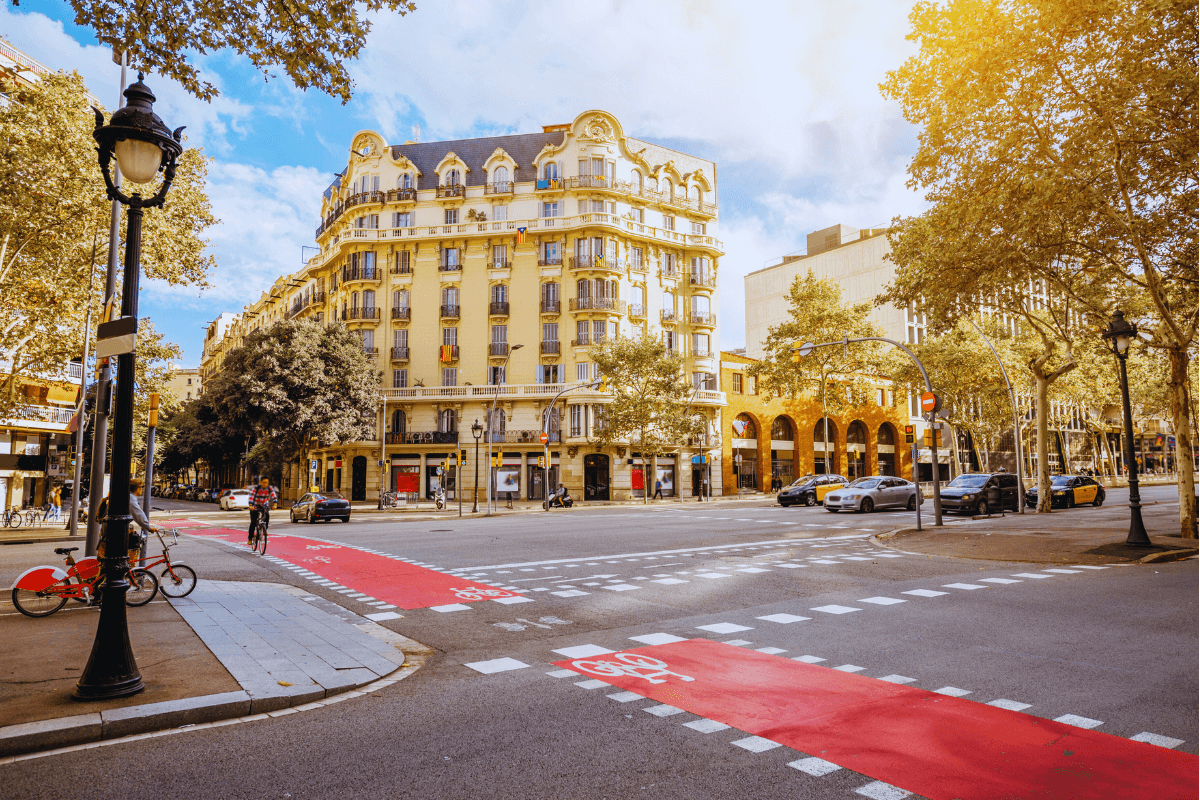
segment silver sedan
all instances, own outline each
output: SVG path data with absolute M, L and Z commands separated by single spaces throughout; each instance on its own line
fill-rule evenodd
M 901 478 L 881 476 L 860 478 L 840 489 L 825 495 L 824 506 L 827 511 L 834 512 L 845 510 L 868 512 L 882 508 L 904 508 L 914 511 L 918 502 L 923 502 L 923 498 L 918 499 L 917 485 Z

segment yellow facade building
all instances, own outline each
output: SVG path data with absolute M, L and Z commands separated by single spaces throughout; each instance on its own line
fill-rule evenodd
M 627 136 L 615 116 L 588 110 L 569 124 L 547 126 L 539 133 L 439 142 L 390 145 L 372 130 L 354 136 L 346 169 L 325 192 L 316 240 L 320 251 L 300 272 L 281 278 L 205 352 L 204 376 L 247 332 L 281 318 L 308 317 L 356 330 L 381 373 L 378 439 L 340 445 L 315 454 L 319 483 L 361 501 L 378 496 L 379 489 L 416 484 L 426 497 L 445 480 L 453 498 L 456 480 L 438 474 L 437 466 L 461 449 L 469 453 L 460 481 L 469 498 L 475 469 L 473 422 L 486 426 L 492 401 L 498 404 L 491 437 L 500 459 L 497 481 L 521 499 L 542 499 L 545 489 L 537 464 L 542 426 L 549 417 L 552 486 L 563 483 L 577 500 L 621 500 L 634 495 L 632 473 L 641 456 L 631 447 L 596 448 L 589 436 L 603 394 L 584 387 L 599 376 L 588 358 L 589 345 L 608 336 L 651 333 L 682 354 L 696 388 L 694 404 L 710 418 L 715 459 L 724 393 L 718 388 L 717 270 L 723 247 L 717 237 L 717 164 Z M 701 470 L 691 459 L 706 452 L 702 444 L 656 462 L 660 474 L 687 496 L 698 483 Z M 310 478 L 299 471 L 285 477 L 284 496 L 296 496 Z M 487 464 L 480 467 L 480 494 L 486 490 Z M 550 415 L 551 400 L 566 390 Z

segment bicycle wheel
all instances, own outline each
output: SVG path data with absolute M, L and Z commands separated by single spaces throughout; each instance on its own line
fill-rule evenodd
M 126 594 L 126 605 L 134 607 L 144 606 L 152 600 L 159 590 L 159 581 L 148 569 L 135 569 L 128 576 L 129 588 Z
M 256 536 L 254 551 L 261 553 L 264 556 L 267 550 L 268 532 L 266 527 L 260 524 Z
M 25 589 L 13 588 L 12 593 L 12 601 L 15 607 L 22 613 L 31 617 L 44 617 L 54 613 L 64 605 L 67 598 L 59 594 L 51 593 L 43 593 Z
M 185 597 L 193 591 L 197 582 L 197 577 L 194 569 L 182 564 L 173 564 L 163 570 L 159 578 L 159 589 L 166 597 L 179 598 Z

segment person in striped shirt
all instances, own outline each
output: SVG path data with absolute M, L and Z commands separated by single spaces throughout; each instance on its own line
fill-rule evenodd
M 265 476 L 260 479 L 259 485 L 252 490 L 249 498 L 250 514 L 250 522 L 248 530 L 248 544 L 252 546 L 254 531 L 261 513 L 264 525 L 269 525 L 269 509 L 278 502 L 278 493 L 270 484 L 269 478 Z

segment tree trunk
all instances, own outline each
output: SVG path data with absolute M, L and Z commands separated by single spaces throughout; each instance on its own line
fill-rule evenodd
M 1049 381 L 1047 376 L 1035 373 L 1036 389 L 1037 470 L 1038 504 L 1036 513 L 1050 513 L 1052 505 L 1051 501 L 1050 478 L 1048 464 L 1048 418 L 1049 408 L 1048 395 Z
M 1187 539 L 1197 539 L 1197 507 L 1194 483 L 1196 479 L 1193 461 L 1192 422 L 1192 406 L 1188 376 L 1188 355 L 1186 349 L 1169 349 L 1171 408 L 1176 440 L 1176 453 L 1177 485 L 1180 503 L 1179 508 L 1180 537 Z

